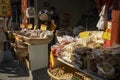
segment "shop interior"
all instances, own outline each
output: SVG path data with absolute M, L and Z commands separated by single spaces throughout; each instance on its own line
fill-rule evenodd
M 0 12 L 0 66 L 0 80 L 120 80 L 120 62 L 119 64 L 120 58 L 120 39 L 119 35 L 120 25 L 120 11 L 119 0 L 114 0 L 116 1 L 110 0 L 9 0 L 5 1 L 7 6 L 6 10 L 8 10 L 8 14 L 3 14 L 5 13 Z M 52 13 L 50 11 L 51 8 L 56 12 Z M 0 10 L 4 11 L 1 7 Z M 1 0 L 0 3 L 1 5 Z

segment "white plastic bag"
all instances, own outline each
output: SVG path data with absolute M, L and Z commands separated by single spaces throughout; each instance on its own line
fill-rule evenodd
M 99 15 L 100 17 L 100 18 L 97 24 L 97 28 L 100 30 L 104 30 L 105 24 L 105 11 L 106 5 L 104 5 L 102 9 L 102 10 Z

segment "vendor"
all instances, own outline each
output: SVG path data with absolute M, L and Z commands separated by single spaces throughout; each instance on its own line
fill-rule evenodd
M 57 27 L 55 23 L 54 22 L 54 21 L 51 17 L 50 12 L 47 10 L 41 10 L 39 13 L 39 17 L 38 15 L 39 19 L 39 24 L 40 28 L 39 26 L 40 30 L 48 30 L 53 31 L 54 36 L 52 41 L 48 44 L 48 54 L 50 57 L 50 50 L 52 45 L 55 44 L 55 35 L 56 27 Z M 48 58 L 48 63 L 49 61 L 49 56 Z M 49 67 L 49 64 L 48 65 Z
M 50 7 L 48 10 L 50 14 L 52 20 L 53 20 L 57 27 L 58 30 L 60 26 L 60 20 L 59 15 L 56 11 L 56 8 L 54 7 Z

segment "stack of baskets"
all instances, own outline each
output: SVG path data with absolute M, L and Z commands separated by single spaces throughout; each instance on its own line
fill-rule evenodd
M 28 50 L 27 46 L 23 45 L 19 45 L 15 48 L 16 54 L 20 57 L 26 57 L 28 54 Z

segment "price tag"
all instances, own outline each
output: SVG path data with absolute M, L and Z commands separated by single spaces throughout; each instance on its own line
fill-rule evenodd
M 34 29 L 35 31 L 37 27 L 37 26 L 35 24 Z
M 79 34 L 80 38 L 88 38 L 90 34 L 90 32 L 84 31 L 86 32 L 82 32 Z
M 28 24 L 27 28 L 30 29 L 32 28 L 32 24 Z
M 103 35 L 103 39 L 110 40 L 111 36 L 111 33 L 109 32 L 104 32 Z
M 40 28 L 40 30 L 47 30 L 47 26 L 45 25 L 41 25 Z
M 23 28 L 21 29 L 25 28 L 25 25 L 24 24 L 20 24 L 20 28 Z

